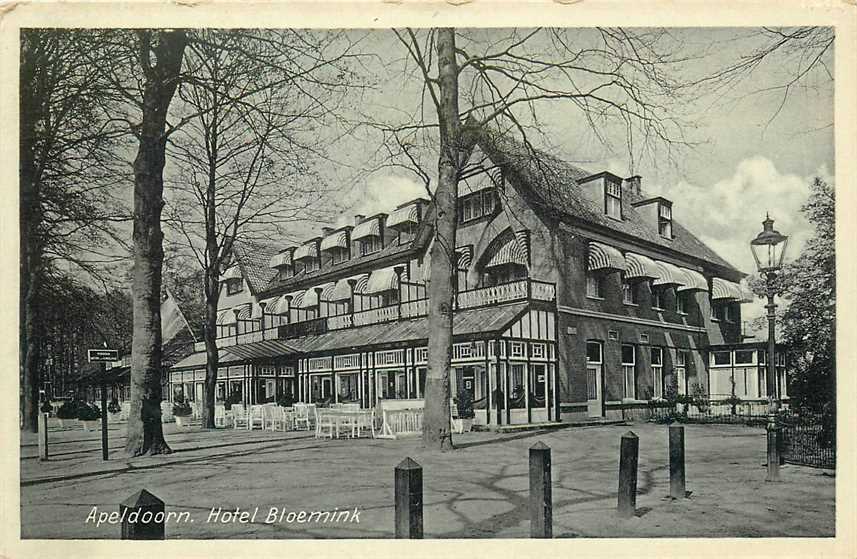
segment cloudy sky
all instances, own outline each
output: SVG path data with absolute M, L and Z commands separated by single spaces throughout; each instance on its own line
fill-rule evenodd
M 623 130 L 604 128 L 607 143 L 597 140 L 579 114 L 561 104 L 546 107 L 540 125 L 550 152 L 595 173 L 606 169 L 620 176 L 642 174 L 644 190 L 673 200 L 673 216 L 739 269 L 750 274 L 755 269 L 748 243 L 760 229 L 766 212 L 770 213 L 780 231 L 792 236 L 791 255 L 796 255 L 812 230 L 800 213 L 813 177 L 820 176 L 831 182 L 834 172 L 833 111 L 833 81 L 825 67 L 810 73 L 785 96 L 777 87 L 789 82 L 796 72 L 794 52 L 768 60 L 729 89 L 720 89 L 713 83 L 709 91 L 700 90 L 677 109 L 690 124 L 684 131 L 695 146 L 680 152 L 672 161 L 657 151 L 632 162 Z M 700 76 L 740 59 L 764 43 L 756 29 L 689 29 L 676 31 L 683 49 L 700 58 L 681 67 L 682 77 Z M 361 100 L 365 111 L 414 111 L 419 97 L 418 80 L 410 78 L 401 56 L 402 47 L 389 33 L 378 32 L 362 39 L 387 56 L 379 66 L 380 84 Z M 349 222 L 355 213 L 367 214 L 383 211 L 425 192 L 423 185 L 406 171 L 384 169 L 360 177 L 350 188 L 344 188 L 339 202 L 345 209 L 339 223 Z M 371 151 L 364 138 L 351 145 L 349 160 L 355 168 L 370 167 Z M 762 302 L 744 307 L 745 321 L 763 313 Z M 833 53 L 829 50 L 823 58 L 830 68 Z

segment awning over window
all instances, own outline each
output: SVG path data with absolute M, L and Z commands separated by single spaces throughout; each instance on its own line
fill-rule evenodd
M 292 259 L 295 261 L 312 258 L 318 258 L 317 249 L 317 241 L 314 241 L 300 246 L 295 249 Z
M 627 267 L 626 261 L 622 254 L 617 249 L 606 244 L 590 241 L 588 247 L 588 271 L 609 270 L 619 270 L 624 271 Z
M 292 254 L 295 248 L 288 248 L 274 255 L 269 261 L 269 267 L 273 268 L 277 268 L 292 265 Z
M 628 252 L 625 256 L 627 267 L 625 271 L 625 279 L 655 279 L 659 277 L 659 270 L 654 260 L 646 256 Z
M 351 236 L 353 240 L 357 240 L 369 237 L 380 237 L 380 217 L 375 217 L 366 220 L 355 226 Z
M 658 278 L 653 281 L 653 285 L 656 286 L 671 285 L 679 287 L 687 284 L 688 280 L 684 273 L 679 267 L 667 262 L 656 260 L 655 262 L 658 268 L 659 275 Z
M 504 244 L 497 249 L 485 265 L 484 268 L 488 268 L 500 266 L 508 264 L 517 264 L 523 266 L 528 266 L 528 260 L 525 250 L 522 250 L 516 237 L 512 237 Z
M 342 230 L 333 233 L 327 236 L 322 239 L 320 248 L 322 251 L 340 248 L 348 249 L 348 241 L 346 231 Z
M 303 298 L 305 291 L 299 291 L 295 292 L 289 293 L 280 296 L 269 309 L 266 309 L 266 313 L 282 315 L 288 312 L 292 308 L 298 308 Z M 290 305 L 288 299 L 290 296 L 292 300 Z
M 236 323 L 235 314 L 231 309 L 227 309 L 218 312 L 217 321 L 216 320 L 217 325 L 222 326 L 226 326 L 231 325 Z
M 248 320 L 252 318 L 252 303 L 245 303 L 240 305 L 235 306 L 232 310 L 233 314 L 237 313 L 237 320 Z
M 336 282 L 335 286 L 329 298 L 330 301 L 346 301 L 350 299 L 351 295 L 351 289 L 349 284 L 349 280 L 353 280 L 355 282 L 354 293 L 362 293 L 368 284 L 369 274 L 362 274 L 352 277 L 342 279 Z
M 739 301 L 743 299 L 744 294 L 739 284 L 734 282 L 715 277 L 712 280 L 712 300 L 728 300 Z
M 411 204 L 397 209 L 392 212 L 387 219 L 386 226 L 392 228 L 399 228 L 418 223 L 418 207 L 416 203 Z
M 235 264 L 225 271 L 221 277 L 222 280 L 227 280 L 242 279 L 242 275 L 240 269 L 240 267 L 236 264 Z
M 365 289 L 363 294 L 375 294 L 387 291 L 394 291 L 398 289 L 398 278 L 393 267 L 389 267 L 383 269 L 372 271 L 370 275 Z M 403 278 L 405 277 L 403 272 Z
M 302 300 L 298 306 L 298 308 L 309 308 L 317 306 L 319 302 L 329 300 L 329 296 L 336 285 L 332 282 L 308 289 L 304 293 Z
M 472 262 L 472 246 L 456 247 L 456 256 L 457 258 L 456 267 L 461 270 L 469 268 Z
M 705 277 L 700 272 L 685 268 L 680 268 L 680 271 L 684 273 L 687 283 L 677 288 L 677 292 L 695 290 L 704 291 L 708 291 L 708 283 Z

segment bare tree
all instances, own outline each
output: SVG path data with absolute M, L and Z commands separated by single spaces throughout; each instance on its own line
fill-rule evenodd
M 431 220 L 436 235 L 432 245 L 429 296 L 429 339 L 424 430 L 424 443 L 429 449 L 452 449 L 449 419 L 449 373 L 451 361 L 454 257 L 458 184 L 462 177 L 481 170 L 484 161 L 470 162 L 476 135 L 486 130 L 518 137 L 534 160 L 539 158 L 532 139 L 542 133 L 541 113 L 558 103 L 581 117 L 595 136 L 606 143 L 605 127 L 615 127 L 626 135 L 629 155 L 652 153 L 656 146 L 676 147 L 688 144 L 682 134 L 682 118 L 673 109 L 681 84 L 671 70 L 682 62 L 673 35 L 663 30 L 592 29 L 539 29 L 510 31 L 435 29 L 421 31 L 408 29 L 394 31 L 407 54 L 406 60 L 423 87 L 419 106 L 408 122 L 381 127 L 387 138 L 385 149 L 424 180 L 436 206 Z M 437 185 L 430 189 L 431 174 L 422 164 L 426 155 L 419 148 L 435 144 Z
M 105 281 L 104 267 L 121 259 L 111 247 L 121 244 L 115 225 L 129 218 L 124 205 L 115 195 L 119 161 L 114 150 L 123 133 L 102 109 L 116 102 L 100 68 L 109 63 L 112 53 L 95 34 L 82 31 L 47 29 L 28 29 L 21 32 L 20 80 L 20 118 L 21 328 L 20 337 L 23 429 L 35 430 L 40 379 L 40 341 L 45 333 L 44 317 L 40 311 L 40 300 L 45 297 L 46 277 L 58 274 L 58 266 L 98 281 Z
M 235 243 L 280 240 L 286 233 L 283 227 L 318 216 L 319 204 L 328 189 L 319 179 L 312 162 L 324 158 L 324 149 L 318 147 L 318 125 L 329 117 L 339 92 L 349 83 L 343 65 L 349 47 L 332 34 L 283 31 L 208 30 L 192 32 L 186 59 L 190 75 L 176 105 L 179 115 L 187 114 L 182 128 L 172 138 L 169 155 L 179 168 L 169 183 L 172 194 L 168 222 L 204 273 L 205 322 L 204 335 L 208 360 L 202 424 L 214 428 L 214 403 L 219 362 L 216 323 L 221 286 L 218 278 L 231 260 Z

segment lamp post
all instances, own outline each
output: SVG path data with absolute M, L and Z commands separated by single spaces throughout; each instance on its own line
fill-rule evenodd
M 767 481 L 778 481 L 780 464 L 776 420 L 776 416 L 779 409 L 778 386 L 775 365 L 775 330 L 776 306 L 774 298 L 776 292 L 775 281 L 778 273 L 781 269 L 788 241 L 788 237 L 773 229 L 774 221 L 768 214 L 763 222 L 763 230 L 751 241 L 750 246 L 759 272 L 764 276 L 766 281 L 768 333 L 767 370 L 766 384 L 768 393 L 769 409 L 767 432 Z

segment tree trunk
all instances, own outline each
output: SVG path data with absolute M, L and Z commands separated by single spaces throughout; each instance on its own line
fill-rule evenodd
M 203 427 L 208 428 L 214 428 L 214 410 L 219 362 L 219 354 L 216 340 L 217 332 L 216 328 L 217 310 L 219 297 L 217 271 L 213 270 L 206 270 L 206 325 L 204 331 L 204 337 L 207 357 L 203 415 Z M 214 284 L 214 291 L 209 291 Z M 216 275 L 212 280 L 211 275 Z
M 429 315 L 428 366 L 426 381 L 423 442 L 428 449 L 448 450 L 453 448 L 450 423 L 450 388 L 449 383 L 453 337 L 454 288 L 453 267 L 457 222 L 457 187 L 459 171 L 460 127 L 458 104 L 458 70 L 456 62 L 454 29 L 439 29 L 437 33 L 437 48 L 440 100 L 439 113 L 440 145 L 438 167 L 438 183 L 435 193 L 435 238 L 432 246 L 429 294 Z
M 20 73 L 20 210 L 20 277 L 21 301 L 19 326 L 21 399 L 21 429 L 37 432 L 38 405 L 41 318 L 39 311 L 42 271 L 42 244 L 41 228 L 42 216 L 40 179 L 36 166 L 36 144 L 37 126 L 44 116 L 43 112 L 50 100 L 45 86 L 47 61 L 45 54 L 46 35 L 36 30 L 22 32 L 22 47 Z
M 161 278 L 163 258 L 161 215 L 163 204 L 163 171 L 165 163 L 166 131 L 166 119 L 169 106 L 178 85 L 186 41 L 185 31 L 157 31 L 143 30 L 138 32 L 140 61 L 145 78 L 142 105 L 142 121 L 138 131 L 139 145 L 133 168 L 135 177 L 133 233 L 134 267 L 132 286 L 133 310 L 133 339 L 132 343 L 130 415 L 128 420 L 126 453 L 131 456 L 172 452 L 164 439 L 161 421 L 161 384 L 162 350 L 160 304 Z M 151 65 L 150 54 L 155 56 L 155 64 Z

